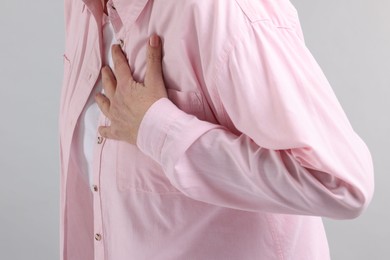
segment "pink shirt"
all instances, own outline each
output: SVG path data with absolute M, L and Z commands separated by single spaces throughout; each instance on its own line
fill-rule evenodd
M 66 40 L 64 75 L 60 113 L 61 189 L 61 260 L 194 259 L 329 259 L 327 241 L 320 216 L 341 219 L 357 217 L 370 203 L 374 188 L 371 156 L 366 146 L 352 128 L 323 73 L 305 45 L 296 10 L 288 0 L 114 0 L 108 4 L 116 38 L 120 39 L 135 78 L 141 81 L 145 73 L 147 39 L 153 32 L 161 35 L 164 47 L 163 68 L 169 99 L 161 99 L 150 108 L 142 121 L 136 146 L 98 137 L 94 146 L 92 191 L 83 178 L 71 149 L 78 119 L 99 76 L 103 54 L 101 25 L 102 8 L 99 0 L 65 0 Z M 100 114 L 99 125 L 110 124 L 104 116 Z

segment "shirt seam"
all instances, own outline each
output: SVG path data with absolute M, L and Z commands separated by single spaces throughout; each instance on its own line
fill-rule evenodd
M 269 228 L 271 233 L 272 238 L 276 246 L 276 250 L 278 257 L 281 260 L 285 260 L 283 252 L 281 245 L 280 238 L 276 231 L 275 227 L 275 223 L 273 219 L 268 215 L 266 215 L 266 219 L 268 223 Z
M 226 126 L 230 128 L 230 121 L 225 111 L 219 91 L 218 84 L 220 80 L 220 72 L 227 61 L 229 57 L 232 52 L 236 47 L 243 37 L 243 32 L 241 28 L 239 28 L 240 34 L 240 35 L 235 38 L 230 40 L 224 49 L 220 56 L 219 63 L 216 64 L 215 70 L 212 87 L 213 92 L 216 97 L 219 103 L 215 105 L 221 115 Z
M 229 118 L 224 108 L 221 97 L 219 93 L 218 83 L 221 81 L 220 72 L 227 63 L 228 59 L 232 53 L 237 47 L 239 43 L 243 41 L 245 31 L 239 27 L 238 30 L 240 31 L 240 35 L 228 41 L 226 48 L 221 53 L 219 61 L 216 66 L 212 85 L 212 92 L 218 100 L 218 104 L 216 104 L 216 108 L 218 109 L 220 114 L 221 114 L 226 125 L 230 127 L 234 127 L 234 124 L 231 123 Z M 266 23 L 270 23 L 277 30 L 284 30 L 293 31 L 295 30 L 293 26 L 289 27 L 285 27 L 274 23 L 270 19 L 266 19 L 258 20 L 253 22 L 247 17 L 247 21 L 250 25 L 251 29 L 254 24 Z
M 291 29 L 295 29 L 297 25 L 295 21 L 289 18 L 297 14 L 297 12 L 295 8 L 291 5 L 289 6 L 290 10 L 286 11 L 285 15 L 289 17 L 286 19 L 290 22 L 286 23 L 279 23 L 275 22 L 275 20 L 268 17 L 260 16 L 260 15 L 255 17 L 255 14 L 250 13 L 247 9 L 250 8 L 247 6 L 241 1 L 236 0 L 236 2 L 243 13 L 250 24 L 255 24 L 257 23 L 266 21 L 272 23 L 276 28 Z

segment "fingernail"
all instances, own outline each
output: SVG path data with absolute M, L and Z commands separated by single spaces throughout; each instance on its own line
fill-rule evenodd
M 150 37 L 150 41 L 149 42 L 151 46 L 155 48 L 156 47 L 158 47 L 159 43 L 159 37 L 155 34 L 154 34 Z

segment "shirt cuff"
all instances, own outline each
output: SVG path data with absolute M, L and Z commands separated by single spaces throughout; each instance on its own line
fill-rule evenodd
M 162 98 L 157 101 L 149 108 L 141 122 L 138 132 L 137 143 L 138 148 L 145 154 L 149 156 L 161 164 L 161 151 L 167 136 L 170 127 L 176 119 L 187 114 L 178 108 L 167 98 Z
M 196 116 L 183 112 L 167 98 L 162 98 L 153 104 L 146 113 L 142 121 L 138 132 L 137 143 L 138 148 L 145 154 L 152 158 L 163 167 L 166 171 L 170 172 L 179 158 L 183 156 L 187 149 L 201 136 L 212 129 L 221 127 L 208 122 L 199 120 Z

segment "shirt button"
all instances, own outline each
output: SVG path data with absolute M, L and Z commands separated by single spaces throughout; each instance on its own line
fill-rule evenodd
M 92 188 L 95 193 L 96 191 L 97 193 L 98 189 L 97 185 L 93 185 Z
M 104 139 L 103 137 L 99 136 L 98 137 L 97 142 L 98 144 L 102 144 L 102 143 Z
M 95 235 L 95 239 L 96 241 L 100 241 L 102 238 L 101 234 L 97 233 Z

